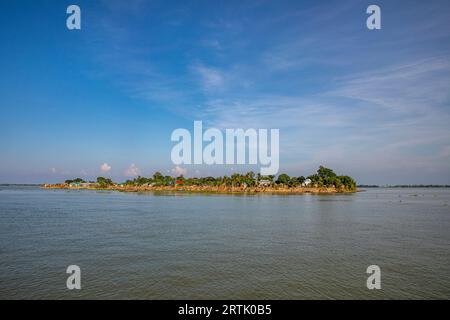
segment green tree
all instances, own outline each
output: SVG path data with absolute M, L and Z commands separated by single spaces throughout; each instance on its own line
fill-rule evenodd
M 232 186 L 239 186 L 240 184 L 240 174 L 236 173 L 235 173 L 231 175 L 231 178 Z
M 165 176 L 163 180 L 165 182 L 163 182 L 165 186 L 170 186 L 175 184 L 175 179 L 173 177 L 169 176 Z
M 301 176 L 299 177 L 292 177 L 289 182 L 289 186 L 292 187 L 298 187 L 302 185 L 305 181 L 306 180 L 305 177 Z
M 319 177 L 319 181 L 318 183 L 324 186 L 328 186 L 328 187 L 336 185 L 337 181 L 336 182 L 337 176 L 333 170 L 322 166 L 320 166 L 317 172 L 317 176 Z
M 163 175 L 159 172 L 155 172 L 153 175 L 152 183 L 154 183 L 156 185 L 164 185 L 165 183 L 165 179 Z
M 357 185 L 354 179 L 348 176 L 339 176 L 337 178 L 341 184 L 345 187 L 346 190 L 350 191 L 354 191 L 357 189 Z
M 280 174 L 276 182 L 278 184 L 289 185 L 291 178 L 290 179 L 289 175 L 285 174 Z
M 67 184 L 76 183 L 86 183 L 86 181 L 80 178 L 76 178 L 76 179 L 69 180 L 65 180 L 66 185 Z
M 114 184 L 112 180 L 108 178 L 100 177 L 97 178 L 97 183 L 98 183 L 100 187 L 106 187 L 110 186 Z
M 135 185 L 142 186 L 150 183 L 150 179 L 143 177 L 139 176 L 134 179 Z
M 336 177 L 336 175 L 333 170 L 322 166 L 321 165 L 317 171 L 318 176 L 324 179 L 327 178 L 332 178 Z
M 322 178 L 322 177 L 317 174 L 314 174 L 308 177 L 309 180 L 310 178 L 312 186 L 320 187 L 324 186 L 324 182 Z

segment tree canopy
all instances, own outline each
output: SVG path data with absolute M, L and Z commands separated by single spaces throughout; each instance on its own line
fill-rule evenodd
M 234 173 L 230 176 L 224 176 L 214 177 L 210 176 L 204 177 L 195 177 L 187 178 L 182 175 L 175 178 L 167 175 L 165 176 L 159 172 L 155 172 L 150 178 L 139 176 L 131 180 L 127 180 L 124 184 L 128 186 L 172 186 L 176 185 L 197 186 L 216 186 L 239 187 L 254 187 L 262 184 L 272 186 L 277 185 L 291 188 L 303 186 L 306 180 L 305 176 L 292 177 L 285 173 L 281 173 L 275 181 L 275 176 L 262 176 L 251 171 L 244 174 Z M 316 173 L 307 177 L 312 181 L 308 186 L 317 187 L 334 187 L 337 189 L 345 191 L 355 191 L 357 186 L 355 180 L 348 176 L 342 175 L 337 175 L 332 169 L 320 166 Z M 115 185 L 111 178 L 97 177 L 97 183 L 100 187 L 104 188 Z M 82 178 L 77 178 L 72 180 L 66 180 L 66 184 L 86 182 Z
M 76 178 L 72 180 L 65 180 L 66 185 L 67 184 L 78 183 L 85 183 L 86 181 L 80 178 Z

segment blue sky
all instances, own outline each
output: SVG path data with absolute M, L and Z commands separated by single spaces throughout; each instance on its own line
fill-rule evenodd
M 0 183 L 20 183 L 53 182 L 76 176 L 90 179 L 104 174 L 120 181 L 136 174 L 149 175 L 158 170 L 164 173 L 175 172 L 170 157 L 172 131 L 177 128 L 192 128 L 194 120 L 202 120 L 205 127 L 234 128 L 280 128 L 280 171 L 293 175 L 308 175 L 322 164 L 354 177 L 361 183 L 387 184 L 404 183 L 450 183 L 450 5 L 448 1 L 218 1 L 21 1 L 0 2 L 0 35 L 2 43 L 0 54 Z M 188 175 L 228 174 L 248 169 L 237 166 L 185 166 Z M 66 8 L 71 4 L 79 5 L 82 12 L 82 30 L 70 32 L 66 27 Z M 380 5 L 382 13 L 382 30 L 370 31 L 366 28 L 366 8 L 371 4 Z

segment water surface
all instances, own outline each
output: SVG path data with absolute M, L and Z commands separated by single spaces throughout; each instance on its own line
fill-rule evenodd
M 0 299 L 88 298 L 125 299 L 418 299 L 450 299 L 450 189 L 372 189 L 352 195 L 232 195 L 157 193 L 142 194 L 83 190 L 43 190 L 36 187 L 0 187 Z M 380 266 L 382 273 L 382 290 L 376 291 L 366 289 L 366 268 L 373 264 Z M 82 290 L 67 290 L 65 269 L 72 264 L 80 266 L 82 274 Z

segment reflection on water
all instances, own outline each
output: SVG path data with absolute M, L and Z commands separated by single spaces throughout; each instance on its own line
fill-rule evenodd
M 228 195 L 171 193 L 146 194 L 93 191 L 40 190 L 36 187 L 0 187 L 0 298 L 58 298 L 215 299 L 295 299 L 450 298 L 450 189 L 372 189 L 352 195 Z M 72 264 L 80 265 L 82 272 L 82 291 L 66 290 L 66 267 Z M 380 265 L 382 273 L 382 291 L 369 291 L 366 287 L 366 268 L 373 264 Z

